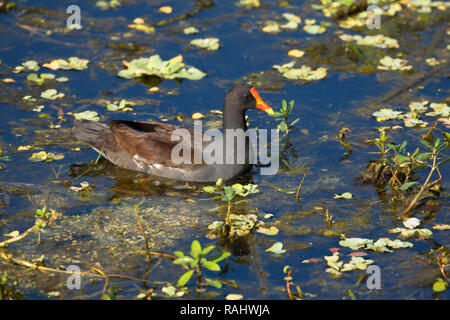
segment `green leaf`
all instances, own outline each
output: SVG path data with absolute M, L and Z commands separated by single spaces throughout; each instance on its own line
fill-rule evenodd
M 280 242 L 276 242 L 269 248 L 265 250 L 276 254 L 282 254 L 286 252 L 287 251 L 283 249 L 283 244 Z
M 218 38 L 206 38 L 202 39 L 195 39 L 190 41 L 190 44 L 194 45 L 200 48 L 208 50 L 218 50 L 220 46 Z
M 399 188 L 404 191 L 408 189 L 412 186 L 417 184 L 418 186 L 419 184 L 419 183 L 414 181 L 413 182 L 409 182 L 404 184 Z
M 203 186 L 203 191 L 209 193 L 213 193 L 217 191 L 217 189 L 213 186 L 205 186 L 204 188 Z
M 436 149 L 436 153 L 438 154 L 447 148 L 448 144 L 448 142 L 444 142 L 440 143 Z
M 388 148 L 393 150 L 397 150 L 398 147 L 392 144 L 388 143 L 386 144 Z
M 362 238 L 347 238 L 338 242 L 342 246 L 351 248 L 353 250 L 357 250 L 361 248 L 364 248 L 366 245 L 374 243 L 373 242 L 373 240 Z
M 208 282 L 208 284 L 214 287 L 219 289 L 222 288 L 222 284 L 219 281 L 207 278 L 204 279 Z
M 282 109 L 280 110 L 285 111 L 286 111 L 287 107 L 287 104 L 286 100 L 283 99 L 282 102 Z
M 225 201 L 230 201 L 234 197 L 234 193 L 235 195 L 233 188 L 229 186 L 225 186 L 224 189 L 225 193 L 224 194 Z
M 296 124 L 300 119 L 301 118 L 299 118 L 295 119 L 293 122 L 292 121 L 290 125 L 292 126 Z
M 184 256 L 186 257 L 182 257 L 177 259 L 172 262 L 175 264 L 184 264 L 194 262 L 196 261 L 191 257 Z
M 202 250 L 201 254 L 204 256 L 209 253 L 209 252 L 215 248 L 215 246 L 213 245 L 211 245 L 207 247 Z
M 354 196 L 349 192 L 344 192 L 344 193 L 340 195 L 336 194 L 334 195 L 334 199 L 350 199 Z
M 428 167 L 429 166 L 425 164 L 421 164 L 419 165 L 414 165 L 412 168 L 412 170 L 416 171 L 421 170 Z
M 341 0 L 340 3 L 344 6 L 349 7 L 353 4 L 354 0 Z
M 278 117 L 283 116 L 283 113 L 276 111 L 275 110 L 272 116 L 274 117 Z
M 229 252 L 222 252 L 221 254 L 213 258 L 211 261 L 216 263 L 229 257 L 230 255 L 231 257 L 231 253 Z
M 423 152 L 425 153 L 419 153 L 415 158 L 415 160 L 420 160 L 429 159 L 431 157 L 432 153 L 428 152 Z
M 191 27 L 188 27 L 183 30 L 184 34 L 191 34 L 198 33 L 199 31 L 198 29 L 193 26 L 189 26 Z
M 232 185 L 232 188 L 235 193 L 239 195 L 243 195 L 242 194 L 244 191 L 244 187 L 243 185 L 239 183 L 236 183 Z
M 207 269 L 211 271 L 220 271 L 220 266 L 215 262 L 206 260 L 202 262 L 202 265 Z
M 440 142 L 440 138 L 437 138 L 434 145 L 434 148 L 437 148 L 439 146 Z
M 432 149 L 433 147 L 433 145 L 427 141 L 423 139 L 420 139 L 420 142 L 426 146 Z
M 278 234 L 279 230 L 277 227 L 273 226 L 272 226 L 269 228 L 267 228 L 263 226 L 256 228 L 257 233 L 258 232 L 267 235 L 274 235 Z
M 178 279 L 177 286 L 181 287 L 185 286 L 192 276 L 194 272 L 194 270 L 190 270 L 186 272 Z
M 195 259 L 199 259 L 200 255 L 202 250 L 199 241 L 195 240 L 194 240 L 191 245 L 191 251 L 190 253 Z
M 446 158 L 448 159 L 443 160 L 437 164 L 438 167 L 443 164 L 449 161 L 450 161 L 450 158 Z
M 403 150 L 406 146 L 407 145 L 407 141 L 403 141 L 403 142 L 400 147 L 399 150 L 399 152 Z
M 175 250 L 174 255 L 180 258 L 185 257 L 184 253 L 180 251 L 176 251 Z
M 406 156 L 401 155 L 397 155 L 397 158 L 400 163 L 402 163 L 410 161 L 410 158 Z
M 446 282 L 441 278 L 439 278 L 433 285 L 433 291 L 436 292 L 442 292 L 446 290 L 448 286 L 448 283 Z
M 169 79 L 186 78 L 192 80 L 199 80 L 207 74 L 193 67 L 185 67 L 183 61 L 183 57 L 179 55 L 169 60 L 163 61 L 158 55 L 154 55 L 148 58 L 143 58 L 135 59 L 126 64 L 126 69 L 119 71 L 118 76 L 125 78 L 129 78 L 140 77 L 148 75 L 153 75 L 165 79 Z
M 55 89 L 48 89 L 43 92 L 42 92 L 40 96 L 43 98 L 51 100 L 56 100 L 56 99 L 64 97 L 64 94 L 62 93 L 57 93 L 59 92 Z
M 160 290 L 163 292 L 167 294 L 167 296 L 172 297 L 176 294 L 176 288 L 172 286 L 167 286 L 169 287 L 164 287 Z M 145 295 L 144 296 L 145 298 Z
M 289 115 L 291 112 L 294 106 L 295 102 L 296 101 L 292 100 L 289 102 L 289 105 L 287 109 L 287 114 Z
M 74 113 L 73 115 L 76 119 L 80 120 L 84 120 L 99 121 L 100 119 L 97 112 L 88 110 L 83 112 L 78 113 Z

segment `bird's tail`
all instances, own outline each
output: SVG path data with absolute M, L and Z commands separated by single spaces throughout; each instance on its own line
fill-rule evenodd
M 78 140 L 88 145 L 100 153 L 104 149 L 105 143 L 112 134 L 111 130 L 105 125 L 94 121 L 86 120 L 75 120 L 73 130 L 73 136 Z

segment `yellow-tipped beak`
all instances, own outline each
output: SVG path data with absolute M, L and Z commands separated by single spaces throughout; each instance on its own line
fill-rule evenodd
M 255 88 L 256 87 L 252 87 L 250 90 L 251 93 L 256 100 L 256 107 L 261 110 L 269 114 L 269 115 L 273 115 L 274 113 L 273 109 L 262 100 Z

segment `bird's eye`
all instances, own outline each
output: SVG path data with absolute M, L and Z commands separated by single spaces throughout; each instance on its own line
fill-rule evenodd
M 246 100 L 250 100 L 251 99 L 250 95 L 245 95 Z

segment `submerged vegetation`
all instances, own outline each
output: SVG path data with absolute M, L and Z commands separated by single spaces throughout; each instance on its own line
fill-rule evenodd
M 0 2 L 0 19 L 5 42 L 0 51 L 0 104 L 6 111 L 0 129 L 0 299 L 48 298 L 151 299 L 183 298 L 224 299 L 357 299 L 384 298 L 449 299 L 449 166 L 450 112 L 447 80 L 450 60 L 448 40 L 448 1 L 334 0 L 294 1 L 235 0 L 230 3 L 224 1 L 196 0 L 154 4 L 143 1 L 84 1 L 80 28 L 68 28 L 66 7 L 47 8 L 45 2 Z M 275 176 L 261 176 L 256 171 L 235 181 L 218 181 L 214 186 L 161 180 L 117 168 L 72 139 L 70 128 L 74 119 L 104 122 L 114 119 L 157 121 L 190 126 L 193 120 L 203 119 L 206 128 L 220 128 L 223 115 L 219 104 L 226 89 L 241 82 L 255 85 L 270 105 L 282 105 L 274 118 L 266 118 L 257 111 L 248 111 L 248 127 L 277 129 L 281 133 L 280 170 Z M 66 286 L 73 266 L 79 266 L 83 291 Z M 365 283 L 370 270 L 381 270 L 381 290 Z

